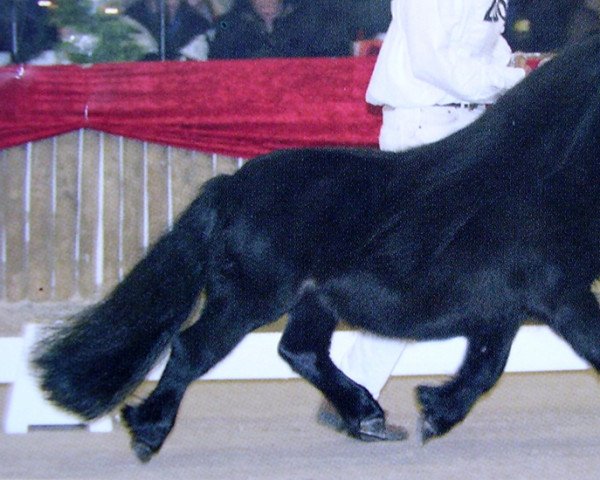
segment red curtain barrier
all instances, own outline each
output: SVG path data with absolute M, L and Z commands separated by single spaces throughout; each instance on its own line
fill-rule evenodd
M 87 128 L 138 139 L 208 152 L 247 157 L 281 148 L 315 146 L 359 146 L 376 147 L 380 122 L 379 111 L 366 105 L 364 96 L 374 61 L 373 57 L 352 58 L 273 59 L 194 62 L 118 63 L 89 66 L 71 66 L 34 67 L 18 65 L 0 68 L 0 149 L 82 128 Z

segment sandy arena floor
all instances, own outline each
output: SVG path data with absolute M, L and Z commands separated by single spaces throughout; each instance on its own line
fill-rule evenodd
M 391 419 L 403 424 L 413 433 L 410 439 L 399 443 L 363 443 L 321 427 L 314 420 L 320 397 L 305 381 L 196 382 L 186 396 L 176 427 L 160 454 L 147 465 L 139 464 L 129 450 L 127 433 L 118 425 L 110 434 L 92 434 L 85 431 L 34 431 L 24 435 L 0 435 L 0 479 L 7 479 L 198 479 L 420 479 L 597 480 L 600 476 L 600 383 L 597 376 L 590 371 L 578 373 L 505 375 L 493 392 L 479 403 L 465 422 L 445 437 L 421 446 L 415 433 L 417 415 L 412 390 L 417 383 L 440 381 L 436 378 L 395 378 L 390 382 L 381 400 Z M 4 385 L 0 390 L 0 400 L 5 401 L 8 390 Z

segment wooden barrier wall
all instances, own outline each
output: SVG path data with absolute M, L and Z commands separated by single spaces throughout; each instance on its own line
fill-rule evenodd
M 155 238 L 172 224 L 173 220 L 196 194 L 201 184 L 216 174 L 234 172 L 243 163 L 240 159 L 196 152 L 137 141 L 93 131 L 82 130 L 68 134 L 0 151 L 0 304 L 64 302 L 87 303 L 97 299 L 117 282 L 140 257 Z
M 73 133 L 0 151 L 0 343 L 0 382 L 14 382 L 14 367 L 19 358 L 17 341 L 25 322 L 48 322 L 60 319 L 101 297 L 126 273 L 158 235 L 170 226 L 176 216 L 194 197 L 202 183 L 216 174 L 235 172 L 244 162 L 240 159 L 155 145 L 82 129 Z M 533 325 L 524 327 L 512 351 L 508 371 L 538 371 L 588 368 L 565 343 L 558 339 L 547 328 Z M 221 378 L 287 378 L 291 373 L 277 356 L 276 346 L 285 318 L 260 330 L 267 336 L 249 336 L 248 352 L 238 356 L 231 371 Z M 439 351 L 439 342 L 412 344 L 393 374 L 398 375 L 451 373 L 460 361 L 465 346 L 449 340 L 452 352 Z M 350 346 L 350 336 L 339 344 L 338 354 Z M 592 287 L 600 296 L 600 281 Z M 335 332 L 339 337 L 352 332 Z

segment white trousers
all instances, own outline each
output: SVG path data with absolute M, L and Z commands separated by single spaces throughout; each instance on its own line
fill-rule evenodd
M 473 109 L 447 106 L 432 106 L 416 108 L 401 108 L 383 107 L 383 121 L 379 138 L 380 149 L 387 151 L 400 151 L 405 150 L 440 140 L 465 127 L 477 119 L 485 110 L 485 106 L 481 105 Z
M 410 109 L 396 109 L 389 107 L 383 108 L 383 122 L 379 138 L 381 150 L 392 151 L 402 151 L 439 140 L 465 127 L 477 119 L 485 110 L 484 105 L 473 109 L 441 106 L 432 106 Z M 339 367 L 347 376 L 367 389 L 377 399 L 393 371 L 407 345 L 406 341 L 378 336 L 367 332 L 360 332 L 354 343 L 341 359 Z

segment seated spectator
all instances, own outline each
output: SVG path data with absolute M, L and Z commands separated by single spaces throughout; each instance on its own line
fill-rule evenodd
M 235 0 L 207 0 L 211 5 L 212 10 L 215 17 L 219 17 L 223 15 L 230 10 Z M 192 4 L 200 2 L 203 0 L 187 0 Z
M 573 43 L 581 41 L 589 35 L 600 33 L 600 0 L 584 0 L 582 4 L 575 11 L 569 23 L 567 35 L 567 43 Z
M 19 63 L 29 62 L 42 53 L 53 48 L 58 40 L 58 31 L 48 23 L 48 9 L 39 6 L 37 0 L 2 0 L 0 4 L 0 64 L 12 62 Z
M 318 0 L 237 0 L 230 11 L 219 19 L 217 23 L 215 37 L 209 45 L 209 59 L 233 58 L 288 57 L 346 56 L 351 54 L 352 37 L 350 24 L 339 2 Z
M 391 15 L 390 0 L 341 0 L 348 10 L 356 36 L 355 40 L 364 40 L 382 37 L 388 29 L 391 19 Z
M 150 42 L 145 41 L 149 53 L 145 56 L 145 60 L 175 59 L 188 58 L 201 60 L 206 58 L 206 41 L 204 37 L 199 37 L 212 28 L 212 6 L 206 2 L 193 1 L 194 7 L 186 0 L 165 0 L 164 23 L 164 52 L 161 52 L 161 36 L 162 32 L 160 0 L 138 0 L 125 10 L 125 15 L 146 29 L 151 37 Z M 201 15 L 201 11 L 206 12 L 206 16 Z
M 590 33 L 599 31 L 600 25 L 600 0 L 511 0 L 508 5 L 508 15 L 506 24 L 505 37 L 513 50 L 527 52 L 549 52 L 558 50 L 571 43 L 579 41 Z
M 12 60 L 12 39 L 10 33 L 10 26 L 7 21 L 8 19 L 4 15 L 3 8 L 0 4 L 0 67 L 9 64 Z
M 199 15 L 207 20 L 212 24 L 214 23 L 215 17 L 222 14 L 223 6 L 219 0 L 185 0 Z

